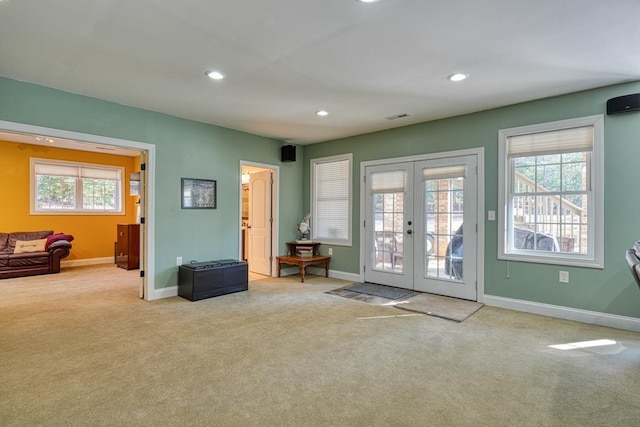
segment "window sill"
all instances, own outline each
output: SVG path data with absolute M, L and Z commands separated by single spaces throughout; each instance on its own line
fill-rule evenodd
M 542 255 L 522 254 L 511 253 L 507 254 L 500 254 L 497 259 L 501 260 L 532 263 L 547 264 L 562 266 L 581 267 L 585 268 L 604 269 L 604 263 L 592 258 L 589 258 L 585 256 L 580 258 L 573 256 L 566 255 L 546 256 Z

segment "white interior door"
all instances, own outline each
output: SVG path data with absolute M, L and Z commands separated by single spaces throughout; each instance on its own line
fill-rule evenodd
M 466 299 L 477 300 L 477 261 L 476 256 L 477 230 L 477 156 L 470 155 L 365 167 L 365 204 L 366 208 L 364 229 L 366 258 L 365 263 L 365 281 Z
M 271 276 L 271 255 L 272 217 L 272 172 L 268 170 L 252 173 L 250 176 L 249 189 L 249 223 L 247 231 L 249 234 L 249 248 L 248 253 L 249 267 L 250 271 L 260 274 Z

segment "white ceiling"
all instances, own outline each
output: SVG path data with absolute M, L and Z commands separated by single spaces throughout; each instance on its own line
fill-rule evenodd
M 601 86 L 640 79 L 640 0 L 383 0 L 369 5 L 352 0 L 122 0 L 100 1 L 72 0 L 0 0 L 0 75 L 50 87 L 299 144 L 307 144 L 367 133 Z M 228 76 L 224 81 L 212 81 L 203 74 L 210 69 L 219 69 Z M 445 78 L 456 70 L 469 74 L 468 80 L 454 84 Z M 408 117 L 389 121 L 385 117 L 407 113 Z M 314 113 L 323 108 L 331 114 L 320 118 Z

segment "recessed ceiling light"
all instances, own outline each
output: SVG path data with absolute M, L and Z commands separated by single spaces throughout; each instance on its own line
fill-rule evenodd
M 380 0 L 356 0 L 363 3 L 372 3 L 377 2 Z
M 225 78 L 225 76 L 222 72 L 214 70 L 208 70 L 210 71 L 206 71 L 205 75 L 214 80 L 221 80 Z
M 320 110 L 315 113 L 319 116 L 327 116 L 329 113 L 325 110 Z
M 465 80 L 467 77 L 468 79 L 468 74 L 460 73 L 456 73 L 452 74 L 447 77 L 450 81 L 457 82 Z

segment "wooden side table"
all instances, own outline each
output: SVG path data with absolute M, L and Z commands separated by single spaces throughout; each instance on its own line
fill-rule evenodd
M 328 277 L 331 257 L 327 256 L 314 255 L 314 256 L 303 257 L 297 256 L 277 256 L 277 265 L 278 277 L 282 276 L 281 275 L 281 265 L 284 264 L 291 265 L 295 265 L 300 268 L 301 280 L 304 284 L 304 279 L 306 271 L 306 267 L 310 265 L 315 265 L 324 264 L 325 268 L 325 277 Z

